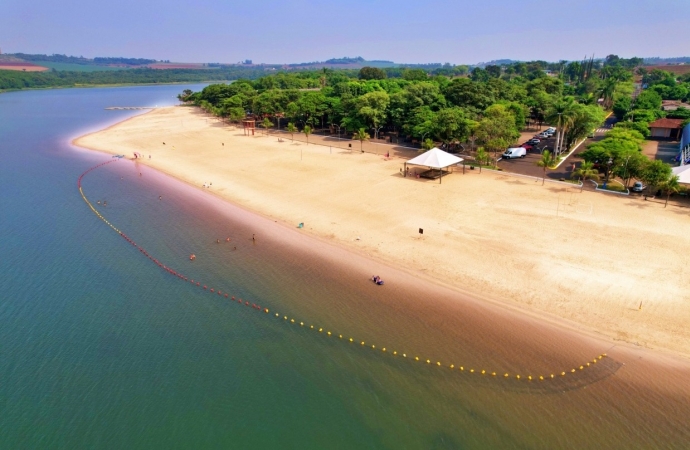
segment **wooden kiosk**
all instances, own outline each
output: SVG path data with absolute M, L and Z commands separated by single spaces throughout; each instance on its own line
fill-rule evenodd
M 243 129 L 244 135 L 249 135 L 254 136 L 256 124 L 256 121 L 253 119 L 244 119 L 243 121 L 242 119 Z

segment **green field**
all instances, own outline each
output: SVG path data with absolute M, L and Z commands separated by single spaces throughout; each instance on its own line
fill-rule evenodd
M 35 64 L 53 69 L 60 71 L 70 71 L 85 72 L 104 71 L 119 70 L 123 70 L 126 68 L 104 66 L 91 64 L 84 64 L 64 63 L 58 62 L 40 61 L 36 61 Z

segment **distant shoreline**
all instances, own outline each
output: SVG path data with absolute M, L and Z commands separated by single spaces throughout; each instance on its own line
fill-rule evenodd
M 0 94 L 4 93 L 37 90 L 71 89 L 93 88 L 106 87 L 120 87 L 143 86 L 185 85 L 192 84 L 203 84 L 224 83 L 228 84 L 237 80 L 211 80 L 209 81 L 189 81 L 179 82 L 157 83 L 130 83 L 108 84 L 94 84 L 82 85 L 64 86 L 42 87 L 35 87 L 16 89 L 0 89 Z

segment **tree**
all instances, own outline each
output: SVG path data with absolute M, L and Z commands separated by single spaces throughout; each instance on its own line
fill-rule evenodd
M 587 179 L 598 180 L 599 178 L 599 174 L 597 170 L 593 168 L 593 163 L 589 162 L 583 162 L 580 166 L 573 171 L 570 178 L 576 178 L 584 183 Z
M 651 187 L 657 187 L 666 181 L 668 181 L 671 176 L 671 166 L 659 160 L 650 160 L 642 170 L 641 179 Z
M 427 72 L 422 69 L 404 69 L 402 73 L 403 79 L 410 81 L 422 81 L 428 79 Z
M 426 138 L 422 143 L 421 147 L 425 150 L 431 150 L 435 145 L 434 141 L 432 139 Z
M 372 128 L 378 129 L 380 125 L 385 121 L 387 108 L 390 102 L 390 97 L 385 91 L 375 91 L 363 95 L 355 100 L 355 104 L 357 109 L 357 113 L 364 121 L 369 123 Z
M 312 133 L 312 128 L 308 125 L 306 125 L 303 129 L 303 133 L 305 134 L 307 141 L 307 146 L 308 144 L 309 135 Z
M 480 167 L 480 172 L 481 174 L 482 167 L 490 158 L 489 154 L 485 151 L 483 147 L 479 147 L 477 151 L 475 156 L 475 160 L 479 163 Z
M 504 105 L 496 104 L 486 109 L 484 118 L 482 118 L 477 127 L 476 134 L 485 147 L 494 152 L 494 162 L 497 158 L 497 152 L 506 148 L 515 142 L 520 135 L 519 132 L 515 127 L 515 117 L 506 109 Z
M 353 134 L 353 139 L 361 141 L 360 142 L 360 147 L 361 153 L 365 153 L 363 151 L 363 143 L 364 141 L 369 139 L 370 137 L 365 128 L 361 128 Z
M 455 140 L 462 142 L 470 135 L 470 121 L 466 118 L 465 113 L 461 108 L 454 107 L 441 109 L 435 116 L 435 121 L 432 125 L 435 134 L 443 143 L 449 143 Z
M 551 123 L 555 123 L 557 128 L 556 141 L 554 153 L 560 154 L 563 148 L 565 132 L 570 124 L 574 114 L 575 104 L 573 97 L 564 97 L 553 104 L 551 108 L 547 112 L 547 121 Z
M 683 189 L 679 183 L 679 176 L 671 176 L 665 181 L 659 184 L 659 189 L 667 195 L 664 207 L 666 208 L 670 195 L 681 191 Z
M 273 127 L 273 124 L 271 120 L 267 117 L 261 122 L 261 124 L 265 129 L 267 136 L 268 134 L 268 132 L 269 128 Z
M 293 141 L 294 133 L 298 132 L 298 128 L 293 124 L 295 123 L 289 122 L 286 128 L 286 130 L 291 136 L 291 141 Z
M 361 68 L 358 74 L 358 78 L 362 80 L 379 80 L 386 79 L 387 75 L 385 71 L 379 68 L 366 66 Z
M 554 165 L 557 161 L 555 157 L 547 150 L 543 150 L 542 156 L 540 160 L 536 162 L 536 165 L 543 168 L 543 179 L 542 186 L 545 182 L 546 171 Z

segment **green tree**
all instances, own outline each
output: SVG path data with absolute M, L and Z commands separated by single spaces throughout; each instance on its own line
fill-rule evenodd
M 589 179 L 595 180 L 599 180 L 599 172 L 593 167 L 593 163 L 587 162 L 585 161 L 571 173 L 571 178 L 576 178 L 584 184 L 585 181 Z
M 476 152 L 475 159 L 479 164 L 479 169 L 481 174 L 482 166 L 484 165 L 489 161 L 490 157 L 490 155 L 485 151 L 483 147 L 479 147 Z
M 477 137 L 483 145 L 494 153 L 494 162 L 497 158 L 497 152 L 506 148 L 515 142 L 520 135 L 518 130 L 515 127 L 515 117 L 506 109 L 504 105 L 496 104 L 486 109 L 484 117 L 479 122 L 476 132 Z
M 679 176 L 671 176 L 667 179 L 659 184 L 659 188 L 666 194 L 666 199 L 664 207 L 666 208 L 669 199 L 671 194 L 678 193 L 683 189 L 679 183 Z
M 308 125 L 306 125 L 303 129 L 303 131 L 302 131 L 305 135 L 306 136 L 307 144 L 308 146 L 309 140 L 309 136 L 312 132 L 312 128 Z
M 286 128 L 286 130 L 291 136 L 291 141 L 294 141 L 293 136 L 294 138 L 294 133 L 297 133 L 298 131 L 297 127 L 291 122 L 289 122 Z
M 361 153 L 365 153 L 363 151 L 363 142 L 367 140 L 369 140 L 370 137 L 365 128 L 361 128 L 355 132 L 353 136 L 353 139 L 361 141 L 360 142 L 360 147 Z
M 435 144 L 433 140 L 428 138 L 422 142 L 421 148 L 425 150 L 429 150 L 435 147 Z
M 666 181 L 668 181 L 671 176 L 671 166 L 659 160 L 650 160 L 642 170 L 641 179 L 651 187 L 656 188 Z
M 261 124 L 265 130 L 265 131 L 268 136 L 268 129 L 274 126 L 271 120 L 267 117 L 261 122 Z
M 536 162 L 536 165 L 543 168 L 543 177 L 542 186 L 545 182 L 546 170 L 554 166 L 557 161 L 556 157 L 552 153 L 547 150 L 544 150 L 541 159 Z
M 358 74 L 358 78 L 364 80 L 379 80 L 386 79 L 387 75 L 385 71 L 379 68 L 366 66 L 361 68 Z
M 572 97 L 565 97 L 555 102 L 547 112 L 546 118 L 549 123 L 555 124 L 557 129 L 554 153 L 558 155 L 562 152 L 566 130 L 570 125 L 575 114 L 576 103 Z

